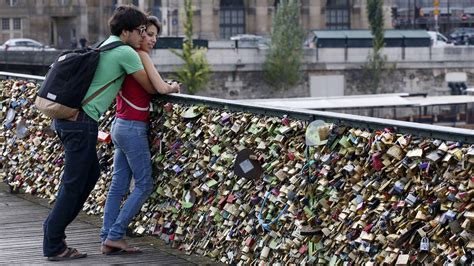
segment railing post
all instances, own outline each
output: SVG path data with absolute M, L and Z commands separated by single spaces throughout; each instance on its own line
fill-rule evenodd
M 345 62 L 349 61 L 348 60 L 348 38 L 346 35 L 345 42 L 344 57 Z
M 403 36 L 402 41 L 402 60 L 405 60 L 405 46 L 406 48 L 405 41 L 406 41 L 405 36 Z

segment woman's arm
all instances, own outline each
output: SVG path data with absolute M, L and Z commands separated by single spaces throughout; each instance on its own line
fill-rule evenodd
M 162 94 L 166 94 L 175 92 L 179 92 L 179 86 L 176 82 L 171 85 L 163 81 L 160 74 L 159 74 L 154 65 L 148 53 L 144 51 L 138 51 L 141 60 L 150 81 L 153 86 L 158 93 Z

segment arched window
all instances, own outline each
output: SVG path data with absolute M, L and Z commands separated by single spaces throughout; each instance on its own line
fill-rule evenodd
M 326 7 L 326 29 L 350 29 L 350 0 L 327 0 Z
M 11 8 L 12 7 L 17 5 L 17 0 L 6 0 L 7 6 L 8 4 Z
M 156 16 L 161 22 L 162 20 L 161 7 L 162 5 L 161 0 L 155 0 L 153 1 L 152 12 L 153 16 Z
M 274 7 L 276 10 L 280 2 L 280 0 L 274 0 Z
M 111 6 L 112 12 L 116 9 L 118 5 L 118 1 L 116 0 L 112 0 L 111 2 Z
M 245 33 L 245 8 L 243 0 L 221 0 L 220 3 L 220 19 L 219 17 L 220 23 L 219 22 L 220 30 L 220 38 L 224 39 L 228 39 L 232 36 L 237 34 L 241 34 Z

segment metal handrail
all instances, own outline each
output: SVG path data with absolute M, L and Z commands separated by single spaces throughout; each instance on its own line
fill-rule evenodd
M 203 105 L 216 108 L 239 112 L 247 112 L 264 115 L 281 117 L 285 116 L 305 121 L 321 120 L 343 126 L 369 129 L 374 130 L 388 128 L 394 128 L 398 133 L 409 134 L 423 137 L 453 141 L 458 141 L 466 143 L 474 144 L 474 130 L 433 125 L 402 121 L 390 119 L 378 118 L 332 112 L 289 108 L 281 108 L 251 104 L 238 102 L 233 100 L 227 100 L 208 97 L 180 94 L 161 95 L 159 98 L 167 101 L 191 105 Z
M 32 75 L 26 74 L 17 73 L 0 71 L 0 77 L 10 78 L 14 77 L 15 78 L 21 78 L 29 80 L 33 80 L 44 81 L 45 77 L 43 76 Z
M 160 95 L 155 99 L 188 105 L 201 105 L 238 112 L 246 112 L 264 115 L 282 117 L 284 116 L 305 121 L 323 120 L 327 122 L 343 126 L 362 128 L 373 130 L 388 128 L 394 128 L 397 132 L 405 134 L 410 134 L 422 137 L 446 140 L 449 141 L 460 141 L 465 143 L 474 144 L 474 130 L 449 127 L 433 125 L 379 118 L 322 111 L 308 110 L 287 108 L 287 109 L 243 103 L 233 100 L 229 100 L 200 96 L 181 94 L 172 94 L 168 95 Z M 0 76 L 20 78 L 43 81 L 45 77 L 39 76 L 22 74 L 7 72 L 0 72 Z

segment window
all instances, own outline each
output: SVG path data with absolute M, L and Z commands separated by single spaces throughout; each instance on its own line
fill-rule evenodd
M 327 0 L 326 9 L 326 28 L 331 30 L 344 29 L 350 29 L 350 0 Z
M 112 0 L 111 3 L 112 12 L 117 8 L 118 4 L 118 0 Z
M 161 5 L 161 0 L 155 0 L 153 1 L 152 14 L 155 16 L 161 21 L 162 21 L 161 7 L 162 3 Z
M 1 23 L 1 30 L 4 31 L 21 31 L 21 18 L 2 18 Z
M 17 4 L 17 0 L 6 0 L 7 5 L 11 7 L 18 5 Z
M 13 30 L 21 30 L 21 19 L 19 18 L 13 18 Z
M 220 3 L 219 22 L 220 20 L 219 28 L 220 26 L 220 38 L 225 39 L 229 39 L 231 36 L 245 33 L 245 8 L 243 0 L 221 0 Z
M 59 0 L 59 5 L 62 6 L 66 6 L 70 4 L 70 0 Z
M 2 18 L 2 30 L 9 30 L 10 28 L 10 19 L 8 18 Z

